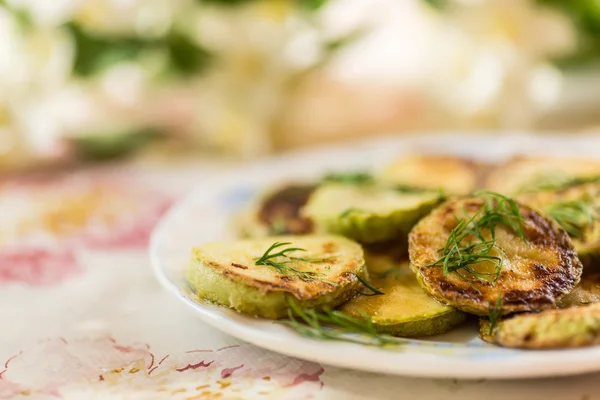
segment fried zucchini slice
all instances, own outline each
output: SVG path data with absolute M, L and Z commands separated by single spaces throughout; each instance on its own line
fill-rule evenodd
M 476 315 L 488 315 L 489 307 L 499 301 L 502 305 L 501 314 L 547 309 L 552 307 L 579 282 L 582 271 L 582 267 L 568 234 L 553 220 L 528 207 L 496 194 L 449 200 L 437 208 L 415 226 L 409 236 L 409 258 L 419 280 L 427 292 L 440 301 Z M 491 221 L 500 221 L 494 226 L 495 240 L 491 234 L 491 230 L 484 227 Z M 508 225 L 520 225 L 522 237 Z M 473 236 L 477 227 L 483 240 Z M 459 233 L 466 235 L 458 240 Z
M 592 179 L 600 174 L 600 162 L 593 160 L 584 160 L 573 158 L 547 157 L 522 157 L 516 157 L 497 167 L 486 177 L 484 187 L 497 192 L 510 195 L 521 193 L 531 192 L 559 187 L 576 178 L 583 179 Z
M 584 274 L 581 279 L 580 283 L 566 296 L 556 305 L 560 308 L 568 308 L 582 306 L 600 302 L 600 274 L 596 273 L 594 274 Z
M 478 182 L 478 170 L 477 166 L 474 162 L 458 157 L 443 155 L 416 155 L 407 157 L 394 162 L 384 169 L 380 177 L 382 181 L 395 184 L 426 189 L 443 189 L 446 193 L 457 194 L 467 194 L 475 190 Z
M 290 299 L 300 306 L 308 308 L 334 307 L 349 299 L 361 285 L 357 275 L 366 275 L 362 248 L 356 243 L 343 237 L 331 235 L 322 236 L 279 236 L 259 239 L 209 243 L 193 248 L 191 261 L 186 272 L 187 280 L 199 298 L 229 307 L 239 312 L 267 318 L 276 319 L 286 316 Z M 301 248 L 306 250 L 286 252 L 281 256 L 267 258 L 276 265 L 256 265 L 262 256 L 275 254 L 289 248 Z M 285 244 L 276 247 L 267 253 L 271 246 L 276 243 Z
M 261 198 L 258 202 L 242 212 L 235 222 L 237 231 L 241 237 L 258 237 L 289 234 L 299 235 L 308 234 L 313 231 L 313 226 L 311 221 L 301 215 L 300 210 L 306 203 L 309 197 L 316 187 L 316 185 L 310 184 L 301 184 L 297 183 L 283 186 L 269 192 Z
M 354 317 L 361 318 L 368 318 L 378 332 L 403 337 L 413 337 L 434 335 L 446 332 L 465 320 L 466 314 L 453 307 L 440 303 L 429 296 L 419 285 L 407 262 L 394 266 L 381 278 L 371 278 L 371 284 L 385 294 L 374 296 L 357 296 L 341 306 L 339 310 Z
M 441 193 L 434 191 L 415 191 L 405 192 L 396 188 L 371 184 L 358 185 L 336 184 L 325 184 L 317 189 L 310 198 L 303 210 L 303 215 L 311 219 L 315 224 L 318 231 L 322 231 L 341 234 L 363 243 L 372 243 L 381 242 L 400 237 L 405 237 L 410 229 L 420 218 L 431 210 L 441 200 Z
M 586 268 L 597 267 L 600 261 L 600 181 L 571 184 L 558 189 L 525 194 L 519 196 L 519 201 L 541 210 L 545 212 L 557 221 L 570 235 L 575 245 L 580 259 Z
M 589 306 L 555 310 L 548 310 L 536 313 L 517 315 L 511 318 L 504 319 L 498 322 L 490 334 L 489 322 L 484 319 L 480 323 L 480 338 L 507 347 L 530 349 L 548 349 L 582 347 L 600 344 L 600 303 Z

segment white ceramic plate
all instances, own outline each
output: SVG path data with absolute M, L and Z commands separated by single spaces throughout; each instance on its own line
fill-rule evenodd
M 483 343 L 476 336 L 476 324 L 466 325 L 450 333 L 421 340 L 408 340 L 397 349 L 391 350 L 349 343 L 312 340 L 301 336 L 286 327 L 269 320 L 248 317 L 219 306 L 198 303 L 191 296 L 184 279 L 184 270 L 188 261 L 191 247 L 204 242 L 234 237 L 230 228 L 232 214 L 252 200 L 258 193 L 276 182 L 314 178 L 335 170 L 357 170 L 377 168 L 392 158 L 408 152 L 445 153 L 469 156 L 488 161 L 499 161 L 516 154 L 548 154 L 590 157 L 596 157 L 600 146 L 600 140 L 592 138 L 553 137 L 549 139 L 540 139 L 530 135 L 497 135 L 471 136 L 448 134 L 441 136 L 432 136 L 372 141 L 349 146 L 324 148 L 272 158 L 198 183 L 198 189 L 188 198 L 173 208 L 158 225 L 152 238 L 150 251 L 153 268 L 160 283 L 198 315 L 205 322 L 237 338 L 280 353 L 326 364 L 361 370 L 410 376 L 456 378 L 523 378 L 575 374 L 600 370 L 600 346 L 575 350 L 525 351 L 504 349 Z

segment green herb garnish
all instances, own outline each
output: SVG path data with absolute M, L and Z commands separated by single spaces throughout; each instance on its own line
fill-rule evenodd
M 520 187 L 517 193 L 527 193 L 539 191 L 547 191 L 561 189 L 565 189 L 574 186 L 587 183 L 592 183 L 600 181 L 600 175 L 595 175 L 579 177 L 574 177 L 559 173 L 555 171 L 551 171 L 543 174 L 539 174 L 525 184 Z
M 360 291 L 357 291 L 358 294 L 365 296 L 370 296 L 383 295 L 384 293 L 376 289 L 368 282 L 358 274 L 355 273 L 356 278 L 368 289 L 372 292 L 370 293 L 364 293 Z
M 585 231 L 585 229 L 591 226 L 598 217 L 598 209 L 594 205 L 589 202 L 581 201 L 562 201 L 551 204 L 546 208 L 546 212 L 564 228 L 570 236 L 577 238 L 583 238 Z
M 292 328 L 300 335 L 319 340 L 329 340 L 342 341 L 367 345 L 380 346 L 386 346 L 403 344 L 401 340 L 390 336 L 377 333 L 371 321 L 366 316 L 363 318 L 356 318 L 336 310 L 315 311 L 314 309 L 303 309 L 295 301 L 289 300 L 288 319 L 278 322 Z
M 503 225 L 509 228 L 521 239 L 526 240 L 523 228 L 523 220 L 518 206 L 514 200 L 493 192 L 482 191 L 475 194 L 485 200 L 484 205 L 470 218 L 457 219 L 457 225 L 451 232 L 444 247 L 438 251 L 441 255 L 439 259 L 425 266 L 441 266 L 446 277 L 450 272 L 454 272 L 464 279 L 472 281 L 476 279 L 483 280 L 495 284 L 500 274 L 502 265 L 502 257 L 491 253 L 495 249 L 501 253 L 505 251 L 496 244 L 495 230 L 498 225 Z M 494 265 L 494 272 L 479 272 L 472 266 L 482 263 L 488 263 Z M 489 232 L 489 239 L 483 234 Z
M 424 188 L 413 186 L 397 184 L 392 187 L 398 192 L 407 194 L 430 193 L 434 193 L 438 194 L 440 198 L 445 198 L 445 190 L 442 188 Z
M 373 183 L 375 180 L 373 176 L 369 173 L 360 171 L 356 172 L 335 173 L 331 173 L 325 176 L 323 179 L 324 182 L 328 182 L 348 184 L 362 184 Z
M 290 242 L 275 242 L 269 247 L 261 257 L 255 259 L 255 265 L 261 265 L 270 266 L 276 269 L 280 273 L 284 275 L 292 275 L 304 281 L 309 282 L 316 280 L 320 280 L 335 286 L 339 286 L 337 283 L 326 280 L 322 278 L 325 274 L 313 271 L 306 271 L 300 270 L 288 264 L 293 261 L 301 261 L 311 263 L 318 263 L 325 262 L 332 259 L 332 257 L 300 257 L 288 255 L 289 253 L 296 252 L 306 252 L 306 249 L 295 247 L 281 248 L 293 244 Z
M 502 292 L 500 292 L 494 306 L 490 304 L 488 306 L 488 317 L 490 322 L 490 326 L 488 335 L 492 334 L 493 330 L 497 324 L 503 313 L 503 307 Z

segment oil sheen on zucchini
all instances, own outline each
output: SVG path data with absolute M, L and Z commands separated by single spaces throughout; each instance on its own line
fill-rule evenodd
M 208 243 L 192 249 L 192 258 L 185 276 L 199 298 L 229 307 L 239 312 L 274 319 L 286 316 L 290 299 L 295 301 L 299 306 L 308 308 L 335 307 L 352 297 L 361 284 L 356 275 L 366 275 L 362 248 L 356 243 L 343 237 L 331 235 L 321 236 L 278 236 L 259 239 Z M 258 261 L 274 243 L 289 243 L 278 247 L 268 254 L 275 254 L 287 248 L 301 248 L 307 250 L 287 252 L 282 256 L 270 258 L 281 270 L 271 265 L 255 265 Z
M 425 290 L 435 298 L 464 311 L 479 315 L 488 315 L 490 307 L 500 301 L 502 314 L 546 309 L 551 307 L 574 288 L 580 279 L 582 267 L 568 234 L 553 220 L 522 204 L 514 204 L 522 221 L 522 238 L 514 231 L 501 223 L 496 226 L 494 244 L 487 256 L 497 258 L 490 260 L 475 257 L 468 267 L 478 275 L 471 274 L 464 266 L 464 258 L 459 258 L 462 263 L 452 264 L 459 269 L 446 268 L 440 262 L 443 258 L 443 250 L 448 244 L 460 221 L 466 221 L 478 215 L 473 221 L 478 221 L 485 215 L 493 217 L 496 210 L 492 207 L 492 214 L 482 214 L 482 208 L 489 204 L 482 197 L 470 197 L 448 201 L 438 207 L 416 225 L 409 235 L 409 254 L 412 266 Z M 457 247 L 462 257 L 467 253 L 466 247 L 479 243 L 473 235 L 467 235 Z M 488 242 L 492 240 L 490 230 L 481 230 L 482 234 Z
M 325 184 L 317 189 L 312 195 L 302 213 L 315 223 L 318 230 L 328 232 L 340 234 L 356 240 L 362 243 L 373 243 L 386 241 L 397 237 L 406 236 L 411 227 L 424 215 L 430 211 L 440 200 L 440 193 L 433 191 L 422 191 L 406 192 L 393 187 L 374 185 Z
M 466 314 L 453 307 L 440 303 L 429 296 L 419 285 L 407 262 L 388 271 L 383 277 L 371 279 L 371 284 L 385 294 L 374 296 L 357 296 L 341 306 L 340 310 L 358 318 L 368 318 L 378 332 L 403 337 L 410 337 L 434 335 L 444 333 L 464 321 Z
M 562 309 L 546 310 L 539 313 L 522 314 L 499 321 L 490 334 L 489 321 L 482 318 L 480 325 L 480 337 L 484 340 L 507 347 L 530 349 L 547 349 L 580 347 L 600 344 L 600 304 Z

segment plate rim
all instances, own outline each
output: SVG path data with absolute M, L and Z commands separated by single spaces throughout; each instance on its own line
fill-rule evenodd
M 379 139 L 305 149 L 267 158 L 220 172 L 214 176 L 197 182 L 198 187 L 173 206 L 155 226 L 150 239 L 149 251 L 150 263 L 155 276 L 161 285 L 197 314 L 202 321 L 224 333 L 262 348 L 290 356 L 337 367 L 403 376 L 431 378 L 494 379 L 519 379 L 573 375 L 600 371 L 600 363 L 593 363 L 600 355 L 600 346 L 596 348 L 549 350 L 521 350 L 490 348 L 489 357 L 467 358 L 415 352 L 409 348 L 400 351 L 388 350 L 356 344 L 313 340 L 291 332 L 295 338 L 292 346 L 279 340 L 265 340 L 265 336 L 255 327 L 223 314 L 231 311 L 225 307 L 198 303 L 186 296 L 180 287 L 166 275 L 159 252 L 159 244 L 168 233 L 169 223 L 198 199 L 209 186 L 218 191 L 217 183 L 226 177 L 231 178 L 250 169 L 284 161 L 290 157 L 302 157 L 330 149 L 343 152 L 354 151 L 365 143 L 381 146 L 391 140 L 398 146 L 408 143 L 413 137 L 384 137 Z M 366 352 L 384 359 L 393 356 L 395 363 L 364 363 L 360 358 Z M 532 355 L 519 359 L 517 366 L 512 357 L 494 358 L 496 352 L 509 352 Z M 569 354 L 568 364 L 550 362 Z M 239 319 L 251 319 L 263 323 L 272 322 L 238 314 Z M 576 138 L 584 142 L 597 136 Z M 482 138 L 487 136 L 463 135 L 461 137 Z M 510 140 L 510 135 L 504 135 L 500 140 Z M 429 369 L 431 361 L 435 363 L 437 368 Z M 537 136 L 534 141 L 550 139 Z M 553 139 L 563 140 L 568 138 L 554 136 Z M 427 140 L 431 140 L 436 135 L 427 135 Z M 271 332 L 266 337 L 273 339 Z M 287 335 L 283 341 L 291 340 Z M 524 138 L 516 134 L 519 140 Z M 526 136 L 526 141 L 533 136 Z

